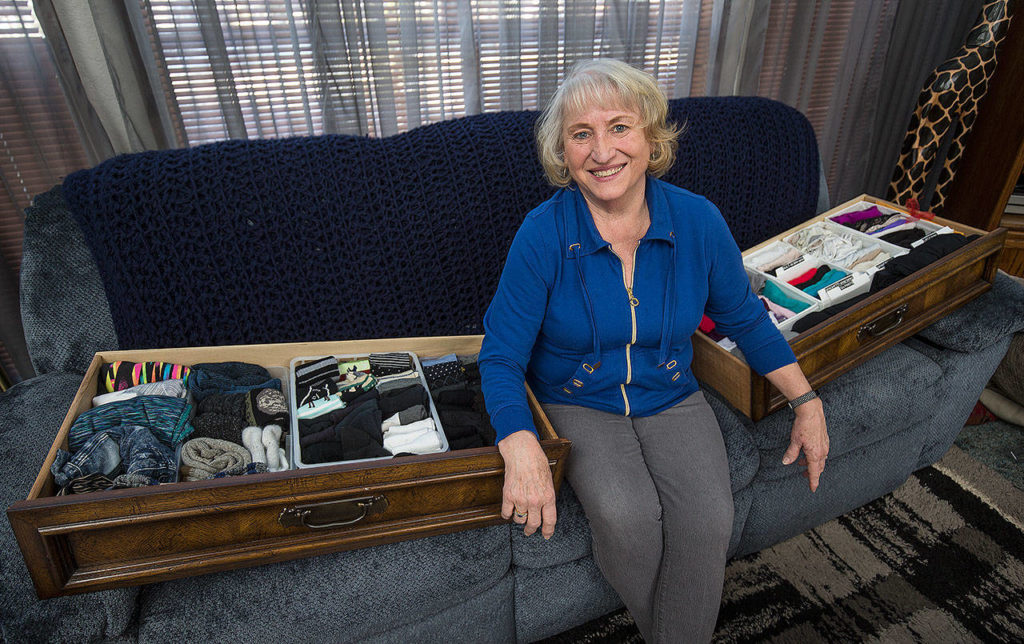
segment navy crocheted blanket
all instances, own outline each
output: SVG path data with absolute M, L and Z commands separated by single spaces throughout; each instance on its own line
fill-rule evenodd
M 183 149 L 123 155 L 67 177 L 63 194 L 98 263 L 121 349 L 482 333 L 482 317 L 496 286 L 508 246 L 525 213 L 552 194 L 536 158 L 533 135 L 535 112 L 507 112 L 474 116 L 433 124 L 383 139 L 338 135 L 224 142 Z M 742 249 L 814 215 L 819 185 L 819 160 L 813 131 L 803 115 L 779 103 L 757 98 L 697 98 L 671 101 L 671 119 L 686 124 L 677 162 L 665 179 L 710 198 L 721 209 Z

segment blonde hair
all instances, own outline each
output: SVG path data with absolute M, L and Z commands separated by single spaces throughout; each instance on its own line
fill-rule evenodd
M 634 110 L 639 114 L 642 128 L 653 149 L 648 165 L 647 173 L 657 178 L 661 176 L 674 164 L 678 137 L 682 129 L 667 123 L 668 105 L 666 97 L 651 75 L 615 59 L 595 59 L 576 64 L 552 97 L 537 123 L 536 132 L 539 158 L 549 182 L 558 187 L 569 186 L 571 179 L 564 157 L 563 135 L 564 121 L 567 115 L 585 110 L 595 104 L 616 105 Z

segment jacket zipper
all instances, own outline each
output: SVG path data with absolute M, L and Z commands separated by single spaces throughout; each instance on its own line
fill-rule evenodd
M 637 243 L 633 250 L 633 260 L 631 270 L 631 276 L 627 277 L 624 264 L 622 265 L 623 281 L 628 298 L 630 307 L 631 321 L 631 341 L 627 343 L 625 348 L 626 354 L 626 363 L 627 369 L 625 382 L 619 385 L 624 402 L 624 415 L 628 416 L 630 412 L 630 405 L 625 385 L 630 383 L 632 374 L 631 369 L 631 347 L 636 341 L 637 332 L 636 315 L 636 308 L 639 303 L 633 292 L 631 285 L 635 279 L 636 253 L 640 243 Z

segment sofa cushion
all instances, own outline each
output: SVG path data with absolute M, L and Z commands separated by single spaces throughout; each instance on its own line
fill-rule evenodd
M 1024 285 L 1002 272 L 997 273 L 990 290 L 922 330 L 917 335 L 924 340 L 946 348 L 967 352 L 981 350 L 1010 334 L 1024 330 Z
M 171 581 L 145 587 L 141 596 L 139 641 L 205 641 L 215 624 L 217 641 L 310 641 L 295 635 L 316 632 L 313 625 L 322 625 L 321 640 L 356 640 L 419 620 L 461 603 L 496 584 L 508 572 L 511 560 L 508 524 L 357 550 Z
M 751 433 L 754 424 L 725 401 L 713 390 L 705 386 L 703 389 L 705 397 L 715 414 L 722 432 L 729 460 L 731 489 L 734 493 L 746 487 L 752 481 L 760 466 L 760 455 Z
M 615 590 L 607 583 L 591 555 L 574 561 L 539 570 L 522 568 L 516 570 L 515 601 L 517 642 L 531 642 L 551 636 L 605 614 L 621 606 L 622 602 Z
M 943 376 L 942 369 L 933 361 L 903 344 L 897 344 L 852 370 L 843 376 L 821 387 L 819 392 L 823 402 L 830 435 L 829 461 L 846 453 L 885 439 L 891 434 L 931 415 L 937 407 L 937 398 L 946 394 L 937 384 Z M 798 467 L 782 465 L 782 456 L 789 444 L 793 415 L 787 408 L 767 416 L 756 424 L 753 436 L 761 455 L 761 467 L 757 479 L 784 478 L 798 474 Z
M 0 522 L 0 610 L 0 640 L 7 642 L 86 642 L 125 639 L 132 630 L 139 588 L 128 588 L 55 598 L 43 601 L 37 599 L 33 585 L 9 522 L 4 520 Z M 81 375 L 50 373 L 21 382 L 0 396 L 0 507 L 4 508 L 27 497 L 30 489 L 81 381 Z
M 512 559 L 514 565 L 529 568 L 543 568 L 573 561 L 591 554 L 591 537 L 590 526 L 582 507 L 568 481 L 564 479 L 557 496 L 557 515 L 555 531 L 550 540 L 544 540 L 539 531 L 528 537 L 524 535 L 523 528 L 513 527 L 511 535 Z
M 84 373 L 96 351 L 117 349 L 118 345 L 104 291 L 96 264 L 62 196 L 62 188 L 58 186 L 38 196 L 26 211 L 22 265 L 20 271 L 21 316 L 27 345 L 35 371 L 40 374 L 59 371 Z

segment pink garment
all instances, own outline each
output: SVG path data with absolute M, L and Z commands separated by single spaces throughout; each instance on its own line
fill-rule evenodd
M 772 301 L 764 296 L 760 295 L 758 297 L 764 302 L 768 310 L 772 312 L 780 323 L 787 319 L 797 314 L 789 309 L 781 306 Z

